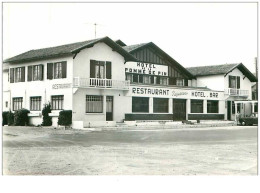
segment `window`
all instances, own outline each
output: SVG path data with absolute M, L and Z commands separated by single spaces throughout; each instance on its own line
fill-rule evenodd
M 177 78 L 176 81 L 176 85 L 179 86 L 184 86 L 184 79 Z
M 16 68 L 10 68 L 10 83 L 19 82 L 25 82 L 25 67 L 20 67 Z
M 128 81 L 133 82 L 133 77 L 132 76 L 134 75 L 126 73 L 126 80 L 130 80 Z
M 57 79 L 66 78 L 67 76 L 67 62 L 65 61 L 61 62 L 53 63 L 47 63 L 47 79 L 54 79 L 52 78 Z
M 23 98 L 21 97 L 17 97 L 13 98 L 13 111 L 14 111 L 18 110 L 22 108 Z
M 37 96 L 39 97 L 30 97 L 30 110 L 33 111 L 40 111 L 41 109 L 41 96 Z
M 207 113 L 218 113 L 218 106 L 219 102 L 217 101 L 212 100 L 208 100 L 207 103 Z
M 232 103 L 232 114 L 235 114 L 235 104 L 233 100 Z M 237 103 L 237 112 L 241 113 L 239 112 L 241 112 L 240 109 L 241 111 L 240 107 L 240 103 Z
M 167 98 L 154 98 L 153 101 L 153 109 L 154 113 L 168 113 L 168 103 L 169 99 Z
M 191 100 L 191 113 L 203 113 L 203 100 Z
M 149 98 L 147 97 L 132 97 L 132 112 L 147 112 L 148 114 L 149 110 Z
M 103 96 L 89 95 L 87 95 L 86 98 L 86 113 L 102 113 L 103 111 Z
M 166 77 L 160 77 L 160 84 L 163 85 L 168 85 L 168 78 Z
M 111 79 L 112 76 L 111 71 L 111 62 L 109 61 L 102 61 L 90 60 L 90 78 L 108 79 Z
M 40 65 L 28 66 L 27 82 L 28 81 L 32 81 L 43 80 L 43 70 L 44 66 L 42 64 Z
M 51 104 L 52 110 L 62 110 L 63 108 L 64 96 L 62 95 L 54 95 L 56 96 L 51 96 Z
M 150 78 L 151 80 L 151 76 L 145 75 L 143 77 L 143 83 L 146 84 L 150 84 L 151 83 Z
M 240 89 L 240 77 L 238 76 L 229 76 L 229 88 Z

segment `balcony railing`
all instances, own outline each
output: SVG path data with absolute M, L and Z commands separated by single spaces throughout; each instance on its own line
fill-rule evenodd
M 110 89 L 125 90 L 129 90 L 130 82 L 128 79 L 127 81 L 108 79 L 90 78 L 86 78 L 74 77 L 73 82 L 73 87 L 86 88 L 93 88 Z
M 243 96 L 247 97 L 249 95 L 249 91 L 247 90 L 236 89 L 232 88 L 229 88 L 225 90 L 225 94 L 227 95 L 234 96 Z

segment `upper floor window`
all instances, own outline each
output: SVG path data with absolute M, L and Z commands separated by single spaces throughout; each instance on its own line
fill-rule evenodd
M 10 83 L 19 82 L 25 82 L 25 67 L 20 67 L 16 68 L 10 68 Z
M 28 81 L 32 81 L 43 80 L 43 69 L 44 67 L 41 63 L 40 65 L 28 66 L 27 82 Z
M 229 88 L 241 89 L 240 88 L 240 77 L 238 76 L 229 76 Z
M 90 60 L 90 78 L 108 79 L 111 79 L 112 74 L 111 73 L 111 62 L 107 61 L 102 61 Z
M 47 63 L 47 79 L 55 79 L 66 78 L 67 75 L 66 71 L 67 73 L 67 62 L 65 61 L 61 62 L 51 63 Z
M 13 111 L 14 111 L 18 110 L 22 108 L 23 98 L 21 97 L 14 97 L 13 100 Z

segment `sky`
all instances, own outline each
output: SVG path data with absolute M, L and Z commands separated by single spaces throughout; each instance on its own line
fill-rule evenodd
M 3 3 L 3 59 L 7 58 L 20 54 L 29 50 L 60 45 L 70 43 L 87 40 L 95 38 L 95 30 L 94 23 L 96 23 L 96 38 L 107 36 L 114 40 L 120 39 L 128 45 L 149 42 L 153 42 L 183 66 L 186 67 L 221 64 L 242 62 L 251 72 L 255 72 L 255 62 L 254 58 L 257 57 L 257 3 L 95 3 Z

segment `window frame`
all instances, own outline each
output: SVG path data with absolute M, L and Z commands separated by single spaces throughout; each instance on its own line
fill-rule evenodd
M 33 96 L 31 97 L 30 98 L 30 111 L 41 111 L 41 105 L 42 97 L 40 96 Z M 33 102 L 35 102 L 37 105 L 34 104 L 33 106 Z M 36 107 L 38 108 L 31 108 L 33 107 L 37 106 Z M 39 103 L 39 104 L 36 103 L 40 102 Z
M 132 97 L 132 113 L 149 113 L 149 97 Z M 142 100 L 138 102 L 137 104 L 138 105 L 134 104 L 134 100 L 136 102 L 138 100 Z M 135 107 L 139 107 L 139 109 L 138 109 Z M 143 110 L 144 108 L 142 107 L 145 107 L 145 110 Z M 145 104 L 144 102 L 145 100 Z
M 51 95 L 51 109 L 54 110 L 63 110 L 64 108 L 64 95 Z M 58 101 L 58 108 L 56 107 L 57 105 L 56 106 L 57 102 L 55 101 Z M 54 100 L 55 102 L 55 109 L 54 106 Z M 61 102 L 61 106 L 60 104 L 59 102 Z
M 153 112 L 156 113 L 169 113 L 169 98 L 153 98 Z M 163 101 L 167 101 L 167 106 L 163 103 Z M 163 110 L 159 108 L 161 107 L 165 108 L 165 110 L 164 108 Z M 164 104 L 165 106 L 161 105 Z M 167 111 L 166 109 L 166 107 L 167 107 Z
M 89 114 L 94 113 L 92 114 L 103 113 L 104 111 L 104 106 L 103 108 L 104 99 L 103 95 L 86 95 L 86 98 L 85 113 Z M 101 108 L 96 110 L 93 108 L 97 107 L 97 103 L 96 105 L 94 102 L 98 103 L 100 103 L 98 107 L 99 108 Z M 88 106 L 88 104 L 89 106 L 91 101 L 92 102 L 94 103 L 92 105 L 91 103 L 92 107 Z M 92 108 L 93 110 L 91 111 L 88 109 Z
M 190 112 L 193 113 L 205 113 L 203 112 L 204 108 L 204 104 L 203 100 L 197 99 L 191 99 L 190 108 Z M 196 109 L 193 105 L 195 104 L 197 105 L 199 104 L 202 106 L 200 107 L 196 107 Z M 198 110 L 202 110 L 202 112 L 198 111 L 200 112 L 196 111 L 199 109 L 197 108 L 202 108 Z
M 23 108 L 23 97 L 13 97 L 12 100 L 13 105 L 12 103 L 13 111 L 15 111 L 19 110 Z M 20 104 L 16 105 L 14 104 L 19 103 L 21 104 L 19 105 Z M 15 108 L 15 105 L 17 107 L 18 105 L 18 108 Z M 19 107 L 20 105 L 20 109 Z
M 218 114 L 219 112 L 219 101 L 217 100 L 207 100 L 207 113 L 209 113 Z M 215 105 L 212 103 L 217 103 L 217 106 L 213 106 Z

